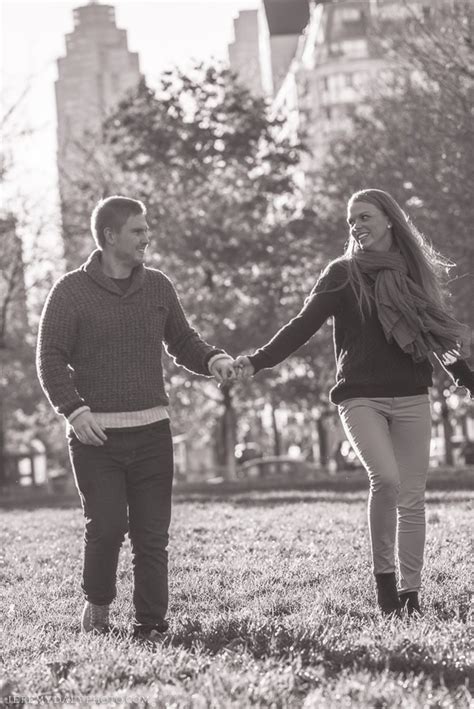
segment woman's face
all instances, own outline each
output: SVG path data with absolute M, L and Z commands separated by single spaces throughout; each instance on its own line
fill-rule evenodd
M 360 249 L 368 251 L 388 251 L 392 245 L 392 238 L 389 219 L 381 209 L 371 203 L 355 201 L 348 206 L 348 213 L 347 220 L 349 227 L 351 236 L 355 239 Z

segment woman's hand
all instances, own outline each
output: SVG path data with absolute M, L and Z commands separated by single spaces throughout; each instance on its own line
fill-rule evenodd
M 460 355 L 454 350 L 449 350 L 440 355 L 439 359 L 444 366 L 448 366 L 453 364 L 457 361 L 461 359 Z
M 255 371 L 253 366 L 248 356 L 241 355 L 234 360 L 234 372 L 235 370 L 237 380 L 244 380 L 249 378 L 254 375 Z

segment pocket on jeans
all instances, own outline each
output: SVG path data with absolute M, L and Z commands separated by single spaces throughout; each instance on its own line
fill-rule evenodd
M 75 434 L 71 435 L 73 436 L 67 435 L 67 444 L 69 453 L 76 461 L 80 457 L 82 457 L 84 449 L 86 448 L 85 444 L 81 443 Z
M 76 442 L 79 443 L 81 443 L 80 442 L 75 433 L 72 430 L 67 432 L 66 438 L 68 445 L 70 445 Z

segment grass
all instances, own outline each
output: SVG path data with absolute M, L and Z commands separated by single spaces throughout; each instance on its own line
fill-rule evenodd
M 428 530 L 423 602 L 426 614 L 416 622 L 384 620 L 374 608 L 365 508 L 365 493 L 267 492 L 210 498 L 187 496 L 175 500 L 170 549 L 170 637 L 158 647 L 137 644 L 128 637 L 90 637 L 78 633 L 82 599 L 79 587 L 82 538 L 82 511 L 54 509 L 3 511 L 0 521 L 0 669 L 0 690 L 5 706 L 17 703 L 32 707 L 37 699 L 52 705 L 183 707 L 224 709 L 228 707 L 299 707 L 310 709 L 366 707 L 403 709 L 468 707 L 471 658 L 468 635 L 470 578 L 469 551 L 473 492 L 428 493 Z M 113 606 L 113 622 L 128 628 L 132 620 L 129 545 L 123 547 L 119 569 L 119 596 Z

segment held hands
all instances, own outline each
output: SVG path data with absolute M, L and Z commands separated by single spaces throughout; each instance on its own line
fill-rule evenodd
M 233 364 L 235 373 L 236 375 L 236 379 L 241 381 L 248 379 L 253 376 L 255 372 L 254 367 L 251 362 L 248 356 L 242 355 L 235 359 Z
M 208 367 L 211 374 L 219 384 L 230 383 L 236 379 L 232 357 L 223 355 L 210 361 Z
M 209 363 L 209 370 L 219 384 L 230 383 L 237 381 L 241 381 L 250 378 L 254 373 L 254 368 L 247 356 L 239 356 L 234 360 L 229 356 L 222 356 Z
M 89 411 L 84 411 L 77 415 L 70 424 L 75 434 L 80 442 L 87 445 L 102 446 L 107 439 L 105 432 L 95 419 L 94 415 Z

